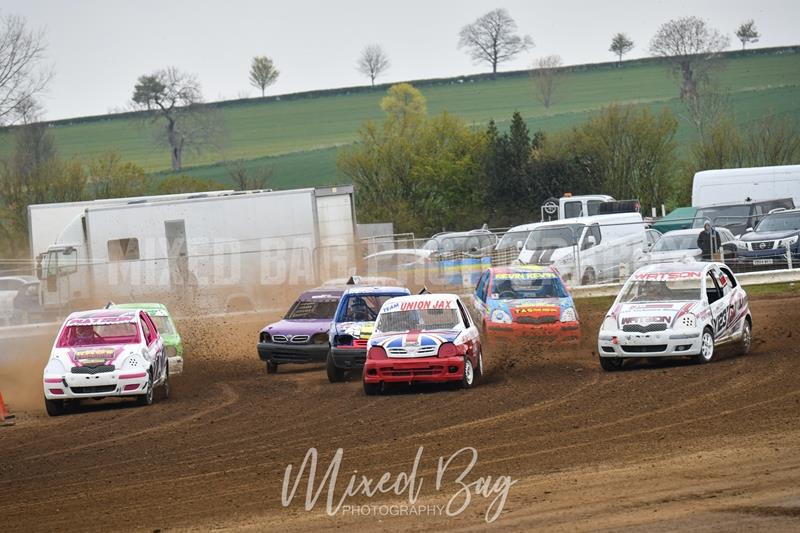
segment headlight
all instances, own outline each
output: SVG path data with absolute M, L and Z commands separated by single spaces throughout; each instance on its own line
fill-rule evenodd
M 504 311 L 500 309 L 495 309 L 491 315 L 491 321 L 497 323 L 511 324 L 512 320 L 509 314 Z
M 577 321 L 577 315 L 574 307 L 569 307 L 562 310 L 561 315 L 560 322 L 570 322 Z
M 328 344 L 329 339 L 328 334 L 329 333 L 317 333 L 313 335 L 311 340 L 313 344 L 321 345 Z
M 679 318 L 676 323 L 674 329 L 690 329 L 696 327 L 696 317 L 694 314 L 688 313 Z
M 616 319 L 610 316 L 607 316 L 604 320 L 601 327 L 601 330 L 616 330 L 617 328 L 617 323 Z
M 798 236 L 795 235 L 795 236 L 783 239 L 779 242 L 779 247 L 785 247 L 787 248 L 794 244 L 798 241 Z

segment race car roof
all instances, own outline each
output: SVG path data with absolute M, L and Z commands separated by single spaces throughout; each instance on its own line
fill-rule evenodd
M 395 297 L 388 301 L 381 307 L 381 312 L 389 312 L 419 309 L 456 309 L 458 298 L 455 294 L 439 293 L 427 294 L 423 294 Z
M 369 287 L 357 286 L 344 291 L 344 295 L 370 295 L 393 294 L 408 294 L 410 293 L 409 289 L 405 287 L 389 286 L 375 286 Z
M 143 310 L 152 316 L 169 316 L 168 310 L 164 304 L 151 302 L 152 303 L 136 303 L 114 304 L 108 309 L 133 310 Z
M 678 272 L 702 272 L 707 267 L 714 263 L 704 262 L 675 262 L 671 263 L 666 263 L 647 265 L 640 268 L 634 274 L 645 273 L 655 273 Z
M 514 266 L 492 267 L 490 270 L 495 276 L 501 274 L 525 274 L 529 273 L 552 274 L 555 278 L 559 275 L 554 271 L 552 267 L 543 265 L 517 265 L 519 266 Z
M 122 323 L 136 323 L 138 315 L 138 309 L 100 309 L 95 310 L 76 312 L 69 315 L 65 322 L 65 326 L 84 325 L 92 325 Z

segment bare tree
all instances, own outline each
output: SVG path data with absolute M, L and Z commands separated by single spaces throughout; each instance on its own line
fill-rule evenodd
M 364 48 L 358 61 L 357 68 L 359 72 L 370 78 L 372 87 L 374 87 L 376 78 L 390 67 L 390 63 L 388 57 L 380 45 L 372 44 Z
M 618 57 L 618 64 L 621 65 L 622 60 L 622 56 L 631 51 L 634 47 L 634 42 L 628 38 L 627 34 L 621 33 L 616 33 L 612 39 L 609 51 L 617 55 Z
M 52 75 L 51 71 L 41 67 L 46 48 L 43 32 L 29 29 L 24 18 L 12 15 L 0 16 L 0 125 L 16 122 L 23 117 L 27 106 L 46 86 Z
M 505 9 L 496 9 L 482 16 L 472 23 L 465 26 L 460 30 L 458 47 L 468 49 L 471 57 L 476 63 L 484 62 L 491 65 L 493 76 L 497 71 L 498 64 L 511 60 L 521 52 L 535 45 L 529 35 L 518 36 L 516 23 Z
M 755 26 L 754 20 L 750 19 L 739 26 L 735 34 L 742 43 L 742 49 L 744 50 L 747 43 L 755 43 L 759 41 L 760 35 Z
M 700 88 L 695 96 L 684 100 L 686 114 L 681 116 L 690 122 L 696 129 L 700 139 L 706 139 L 712 127 L 720 122 L 723 117 L 730 116 L 732 109 L 729 92 L 723 88 L 717 87 L 709 83 L 704 83 Z
M 681 78 L 680 95 L 682 99 L 691 98 L 697 95 L 698 85 L 706 80 L 709 67 L 721 51 L 729 46 L 729 38 L 713 28 L 709 28 L 704 20 L 693 16 L 674 19 L 662 24 L 651 41 L 650 50 L 653 55 L 669 58 L 672 64 L 673 71 L 679 74 Z
M 134 88 L 133 102 L 136 107 L 152 112 L 148 115 L 155 121 L 163 117 L 166 125 L 156 138 L 170 147 L 172 171 L 179 171 L 182 167 L 183 150 L 188 149 L 198 152 L 207 147 L 215 144 L 221 133 L 221 125 L 217 116 L 209 109 L 200 108 L 202 97 L 200 85 L 195 76 L 180 71 L 174 66 L 151 74 L 140 76 Z
M 535 67 L 531 72 L 531 76 L 537 91 L 537 96 L 540 102 L 548 109 L 554 101 L 554 95 L 558 88 L 561 76 L 561 71 L 562 61 L 559 55 L 550 55 L 541 58 L 536 62 Z
M 272 60 L 265 56 L 258 56 L 253 58 L 250 71 L 250 84 L 257 88 L 260 88 L 262 97 L 265 95 L 265 88 L 275 83 L 280 73 L 278 69 L 276 69 Z
M 267 189 L 273 175 L 273 171 L 272 167 L 264 166 L 248 169 L 246 163 L 243 159 L 238 159 L 230 162 L 227 166 L 228 175 L 233 182 L 237 190 L 243 191 L 246 190 L 258 190 Z

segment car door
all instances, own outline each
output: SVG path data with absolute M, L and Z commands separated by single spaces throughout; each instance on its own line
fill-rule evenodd
M 712 317 L 712 324 L 715 340 L 721 339 L 726 334 L 728 319 L 728 301 L 724 298 L 722 289 L 720 286 L 716 277 L 714 268 L 709 268 L 706 272 L 704 283 L 705 296 L 708 302 Z
M 140 315 L 140 321 L 144 336 L 147 354 L 147 358 L 151 361 L 153 373 L 153 380 L 157 382 L 165 375 L 166 363 L 161 338 L 155 326 L 147 313 L 142 312 Z
M 473 365 L 473 368 L 477 368 L 478 362 L 477 355 L 480 351 L 480 343 L 478 331 L 461 301 L 458 298 L 456 301 L 458 309 L 464 329 L 464 331 L 460 336 L 462 337 L 467 348 L 467 355 L 470 359 Z
M 725 304 L 725 315 L 726 313 L 724 335 L 727 336 L 733 334 L 738 324 L 736 320 L 737 311 L 736 302 L 736 282 L 732 275 L 722 270 L 718 267 L 714 267 L 714 275 L 718 282 L 722 295 L 722 299 Z
M 472 300 L 477 316 L 481 319 L 488 317 L 489 313 L 488 305 L 487 301 L 488 297 L 488 290 L 491 273 L 489 270 L 485 270 L 479 279 Z

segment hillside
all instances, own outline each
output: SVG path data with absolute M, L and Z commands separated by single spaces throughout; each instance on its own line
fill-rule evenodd
M 378 104 L 385 92 L 384 87 L 373 90 L 358 89 L 322 92 L 318 95 L 215 103 L 229 133 L 221 151 L 185 156 L 185 172 L 198 176 L 226 180 L 226 170 L 218 161 L 244 158 L 248 165 L 271 165 L 274 170 L 273 187 L 284 188 L 335 182 L 335 156 L 337 147 L 354 141 L 359 127 L 365 120 L 382 118 Z M 503 127 L 514 110 L 519 110 L 532 130 L 556 131 L 583 121 L 593 112 L 613 101 L 649 105 L 656 109 L 669 105 L 680 114 L 680 102 L 676 99 L 677 85 L 664 64 L 654 60 L 626 62 L 621 69 L 611 65 L 587 66 L 564 74 L 561 91 L 555 104 L 546 110 L 536 99 L 527 72 L 507 73 L 496 80 L 480 77 L 417 83 L 427 99 L 430 115 L 446 110 L 482 128 L 492 117 Z M 745 127 L 748 121 L 771 114 L 790 115 L 800 118 L 800 48 L 791 48 L 765 53 L 731 53 L 717 77 L 721 86 L 729 89 L 737 121 Z M 141 117 L 108 115 L 100 118 L 57 122 L 52 126 L 61 157 L 89 158 L 108 150 L 116 150 L 124 159 L 138 163 L 151 173 L 169 171 L 168 151 L 153 145 L 152 133 Z M 694 134 L 682 120 L 677 139 L 684 149 Z M 9 151 L 8 132 L 0 135 L 0 156 Z

